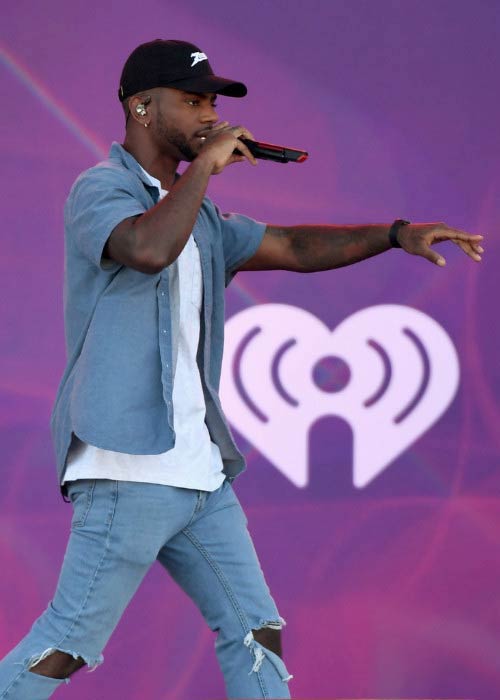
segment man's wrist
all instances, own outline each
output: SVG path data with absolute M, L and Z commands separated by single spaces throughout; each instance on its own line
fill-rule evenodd
M 401 219 L 396 219 L 391 226 L 389 232 L 389 240 L 391 247 L 398 248 L 402 247 L 398 239 L 398 233 L 401 227 L 411 224 L 411 222 L 407 220 Z
M 205 174 L 209 177 L 212 173 L 214 168 L 214 158 L 210 154 L 202 152 L 198 154 L 191 164 L 192 168 L 194 166 L 195 170 L 199 170 L 201 173 Z

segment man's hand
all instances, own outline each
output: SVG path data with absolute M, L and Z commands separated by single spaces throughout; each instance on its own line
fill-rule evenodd
M 254 136 L 245 127 L 239 126 L 232 127 L 226 122 L 222 122 L 216 126 L 199 132 L 199 135 L 203 137 L 204 141 L 197 158 L 207 161 L 211 164 L 213 168 L 211 174 L 219 174 L 228 165 L 232 163 L 243 161 L 247 159 L 252 165 L 257 165 L 257 161 L 248 148 L 238 137 L 242 136 L 249 139 L 254 140 Z M 232 152 L 237 148 L 242 155 L 236 155 Z
M 257 162 L 246 146 L 238 137 L 242 136 L 253 140 L 252 133 L 242 126 L 231 127 L 226 121 L 212 128 L 207 127 L 196 134 L 199 140 L 198 154 L 169 190 L 169 195 L 141 215 L 126 218 L 115 227 L 109 237 L 104 257 L 108 257 L 122 264 L 147 274 L 156 274 L 175 261 L 182 251 L 193 229 L 211 175 L 220 173 L 228 164 L 248 159 L 255 166 Z M 237 147 L 242 155 L 232 155 Z
M 440 266 L 444 266 L 446 262 L 444 258 L 429 247 L 443 241 L 450 240 L 460 247 L 467 255 L 477 262 L 481 261 L 481 255 L 484 251 L 480 243 L 483 239 L 483 235 L 472 235 L 448 226 L 443 222 L 436 223 L 408 224 L 400 227 L 397 233 L 397 239 L 403 249 L 410 254 L 421 256 Z

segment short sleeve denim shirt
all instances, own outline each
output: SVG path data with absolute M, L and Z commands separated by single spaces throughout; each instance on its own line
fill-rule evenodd
M 63 295 L 67 364 L 58 389 L 51 416 L 51 427 L 60 484 L 73 432 L 84 441 L 101 448 L 131 454 L 158 454 L 174 447 L 172 391 L 173 387 L 171 325 L 169 307 L 169 268 L 165 267 L 159 273 L 148 274 L 102 258 L 103 248 L 113 229 L 125 218 L 142 214 L 157 203 L 159 192 L 147 179 L 136 160 L 120 144 L 113 142 L 108 159 L 83 172 L 74 183 L 64 208 L 65 242 L 64 290 Z M 203 300 L 200 323 L 200 340 L 197 357 L 206 404 L 206 422 L 212 439 L 220 448 L 226 474 L 231 480 L 245 468 L 245 459 L 235 444 L 218 396 L 224 339 L 224 291 L 239 267 L 255 253 L 262 239 L 266 224 L 239 214 L 222 214 L 209 198 L 205 196 L 192 232 L 200 253 L 203 283 Z

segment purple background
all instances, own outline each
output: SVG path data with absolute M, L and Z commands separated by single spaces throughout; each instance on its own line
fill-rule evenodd
M 221 119 L 244 124 L 260 139 L 306 148 L 311 157 L 304 165 L 238 164 L 211 181 L 208 194 L 226 211 L 238 211 L 271 223 L 377 223 L 403 216 L 414 221 L 442 221 L 467 231 L 487 234 L 487 257 L 477 266 L 452 244 L 439 247 L 449 262 L 444 270 L 395 250 L 350 268 L 306 276 L 281 271 L 240 273 L 227 291 L 228 316 L 252 304 L 270 301 L 293 304 L 313 312 L 331 328 L 357 310 L 373 304 L 394 303 L 416 306 L 444 325 L 460 355 L 461 383 L 456 399 L 440 420 L 373 482 L 360 491 L 352 487 L 351 434 L 340 421 L 328 418 L 313 427 L 311 443 L 311 480 L 307 489 L 297 489 L 238 434 L 249 468 L 236 483 L 271 590 L 288 625 L 284 634 L 285 656 L 294 697 L 439 697 L 498 698 L 500 691 L 499 501 L 500 475 L 495 468 L 500 447 L 498 291 L 500 150 L 499 43 L 500 7 L 497 1 L 284 0 L 258 3 L 192 1 L 187 8 L 173 2 L 31 2 L 19 0 L 3 15 L 0 33 L 2 196 L 1 418 L 2 486 L 0 493 L 0 657 L 16 643 L 51 599 L 65 548 L 71 512 L 58 493 L 49 427 L 49 413 L 65 363 L 62 312 L 63 241 L 62 206 L 75 177 L 106 154 L 111 141 L 123 139 L 123 118 L 116 94 L 122 63 L 135 45 L 156 37 L 189 39 L 200 46 L 217 72 L 246 82 L 250 90 L 246 100 L 219 99 Z M 196 699 L 223 697 L 223 686 L 213 650 L 214 639 L 195 607 L 158 566 L 152 568 L 105 650 L 106 664 L 91 674 L 79 672 L 67 694 L 75 698 Z

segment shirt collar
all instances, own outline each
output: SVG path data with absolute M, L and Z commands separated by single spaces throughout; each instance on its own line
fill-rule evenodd
M 168 191 L 162 188 L 160 180 L 151 175 L 143 168 L 139 165 L 143 174 L 145 175 L 149 182 L 149 184 L 157 188 L 159 192 L 160 198 L 168 194 Z
M 162 190 L 160 181 L 148 174 L 137 161 L 122 145 L 117 142 L 113 142 L 109 152 L 109 158 L 112 160 L 117 160 L 123 164 L 128 169 L 136 173 L 143 183 L 148 187 L 155 186 L 161 194 Z M 174 175 L 174 183 L 178 180 L 180 176 L 177 172 Z

